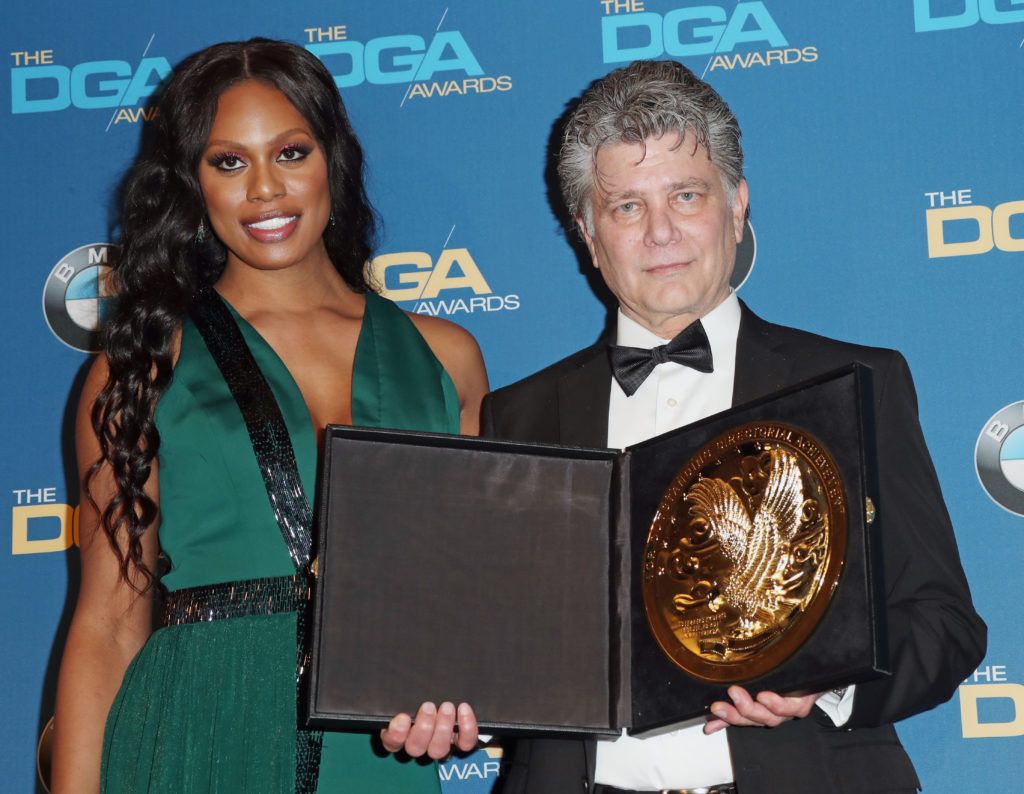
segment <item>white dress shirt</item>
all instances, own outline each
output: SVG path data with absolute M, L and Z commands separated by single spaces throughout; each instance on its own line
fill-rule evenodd
M 608 422 L 608 447 L 623 448 L 731 408 L 741 310 L 737 297 L 732 293 L 701 320 L 711 346 L 714 371 L 708 374 L 671 362 L 658 365 L 633 395 L 628 397 L 612 378 Z M 623 735 L 614 740 L 598 740 L 595 782 L 626 789 L 649 790 L 704 787 L 732 782 L 734 777 L 725 730 L 707 736 L 703 734 L 704 717 L 640 738 Z M 667 342 L 618 311 L 616 344 L 649 349 Z M 838 727 L 847 721 L 852 710 L 853 690 L 851 686 L 841 698 L 833 693 L 825 693 L 817 702 Z

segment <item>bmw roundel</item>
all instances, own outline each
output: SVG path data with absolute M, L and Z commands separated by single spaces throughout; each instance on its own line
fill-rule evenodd
M 1003 408 L 989 419 L 978 438 L 975 453 L 976 468 L 980 482 L 990 498 L 1006 510 L 1024 516 L 1024 401 L 1018 401 Z
M 59 340 L 71 347 L 84 352 L 96 352 L 99 348 L 100 326 L 114 305 L 108 286 L 108 276 L 118 252 L 118 246 L 105 243 L 95 243 L 77 247 L 60 259 L 47 278 L 43 296 L 43 312 L 50 329 Z
M 756 259 L 756 238 L 752 225 L 746 220 L 742 241 L 737 245 L 735 263 L 730 279 L 730 285 L 734 290 L 738 290 L 748 278 L 754 266 Z

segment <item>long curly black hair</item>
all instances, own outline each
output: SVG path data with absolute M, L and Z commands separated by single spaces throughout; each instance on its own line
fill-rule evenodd
M 153 413 L 172 376 L 174 337 L 196 294 L 216 281 L 225 266 L 227 250 L 211 233 L 196 236 L 201 223 L 209 230 L 197 171 L 223 91 L 251 78 L 277 88 L 307 120 L 326 157 L 334 221 L 322 235 L 331 262 L 349 286 L 360 293 L 371 289 L 365 272 L 375 238 L 376 218 L 363 185 L 364 158 L 333 78 L 317 58 L 295 44 L 265 39 L 217 44 L 187 57 L 176 67 L 160 97 L 154 130 L 126 177 L 121 190 L 121 254 L 110 276 L 117 307 L 104 329 L 104 348 L 109 365 L 109 378 L 92 406 L 91 422 L 102 452 L 85 476 L 85 495 L 100 512 L 101 526 L 118 558 L 122 578 L 140 593 L 153 585 L 155 576 L 142 559 L 141 535 L 157 519 L 158 507 L 144 489 L 161 444 Z M 110 466 L 116 488 L 113 498 L 100 509 L 90 490 L 90 482 L 105 464 Z M 141 586 L 129 575 L 133 567 L 141 576 Z

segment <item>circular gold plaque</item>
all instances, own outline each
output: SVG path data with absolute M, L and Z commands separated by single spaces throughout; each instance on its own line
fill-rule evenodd
M 739 683 L 761 677 L 790 657 L 804 642 L 823 616 L 839 579 L 846 547 L 846 495 L 839 471 L 827 450 L 812 436 L 792 426 L 771 422 L 756 422 L 737 427 L 713 439 L 683 466 L 664 494 L 653 519 L 644 552 L 642 586 L 646 611 L 651 630 L 665 654 L 688 674 L 716 683 Z

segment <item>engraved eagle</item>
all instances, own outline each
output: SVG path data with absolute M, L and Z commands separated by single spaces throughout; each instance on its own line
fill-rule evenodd
M 789 562 L 790 542 L 800 529 L 804 500 L 802 477 L 796 456 L 782 449 L 772 447 L 769 451 L 769 471 L 760 504 L 752 519 L 743 501 L 730 484 L 720 479 L 702 478 L 689 489 L 687 497 L 691 504 L 690 514 L 706 521 L 710 530 L 733 567 L 721 590 L 721 596 L 708 606 L 716 610 L 724 603 L 740 613 L 740 635 L 749 637 L 774 625 L 776 611 L 782 603 L 793 605 L 799 602 L 786 598 L 792 583 L 785 581 L 785 572 Z

